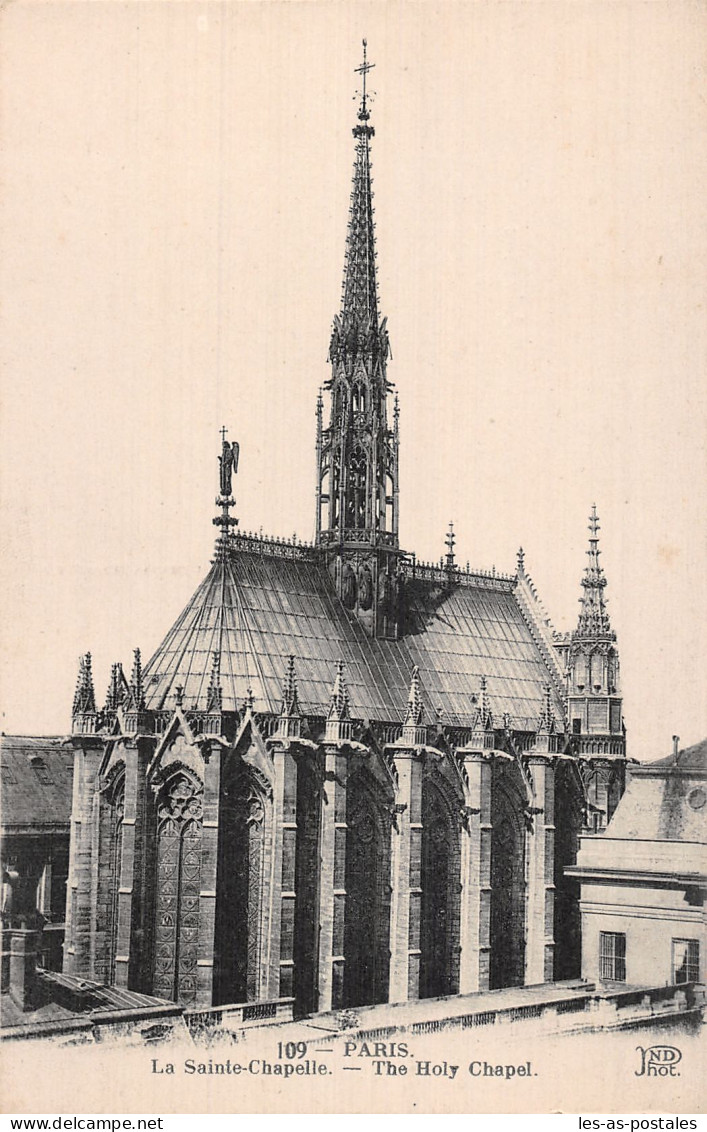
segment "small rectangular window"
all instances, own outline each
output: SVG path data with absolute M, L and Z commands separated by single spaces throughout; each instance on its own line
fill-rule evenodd
M 692 982 L 699 982 L 699 941 L 694 939 L 672 939 L 672 962 L 673 982 L 677 984 Z
M 572 723 L 572 728 L 573 734 L 581 734 L 582 726 L 582 722 L 580 718 L 573 718 Z
M 609 980 L 622 982 L 626 980 L 626 937 L 625 933 L 600 932 L 600 978 Z

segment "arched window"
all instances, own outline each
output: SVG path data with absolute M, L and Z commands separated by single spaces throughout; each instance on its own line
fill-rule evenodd
M 262 962 L 262 914 L 264 875 L 263 845 L 267 800 L 249 773 L 240 766 L 224 781 L 220 806 L 215 949 L 216 1002 L 221 1004 L 254 1001 L 259 997 L 259 980 Z
M 352 454 L 349 466 L 349 490 L 347 526 L 357 528 L 365 528 L 366 522 L 367 455 L 361 446 L 357 445 Z
M 511 783 L 495 781 L 492 788 L 491 929 L 490 982 L 491 989 L 523 985 L 525 961 L 525 908 L 526 894 L 525 865 L 526 833 L 521 796 Z
M 565 867 L 576 863 L 577 853 L 585 805 L 584 795 L 574 766 L 559 765 L 555 773 L 555 798 L 554 881 L 555 887 L 554 910 L 554 978 L 560 980 L 579 977 L 581 965 L 581 923 L 579 903 L 579 882 L 565 875 Z
M 343 944 L 345 957 L 343 999 L 343 1005 L 355 1006 L 386 1002 L 388 994 L 390 927 L 390 838 L 390 823 L 384 811 L 380 787 L 365 773 L 357 773 L 348 781 L 346 818 L 347 824 L 345 882 L 346 895 Z
M 460 906 L 459 896 L 460 864 L 459 830 L 446 795 L 441 786 L 428 778 L 423 783 L 422 808 L 422 858 L 421 881 L 422 892 L 420 954 L 420 997 L 434 997 L 457 993 L 459 976 L 459 928 Z
M 159 997 L 180 1002 L 186 1005 L 194 1003 L 197 991 L 197 969 L 202 828 L 202 786 L 189 774 L 177 771 L 165 783 L 157 799 L 157 840 L 155 930 L 154 994 Z

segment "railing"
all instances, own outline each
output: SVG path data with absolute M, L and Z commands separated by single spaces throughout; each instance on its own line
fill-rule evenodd
M 228 543 L 229 548 L 266 556 L 273 556 L 303 561 L 311 561 L 315 558 L 317 551 L 313 544 L 297 540 L 294 535 L 290 540 L 278 539 L 255 532 L 238 532 L 231 534 Z
M 244 1006 L 242 1014 L 243 1021 L 256 1020 L 262 1020 L 276 1017 L 277 1013 L 277 1004 L 274 1002 L 260 1003 Z
M 354 544 L 374 544 L 393 548 L 397 548 L 397 537 L 393 532 L 371 528 L 346 528 L 342 531 L 337 529 L 321 530 L 319 537 L 320 545 L 324 546 L 337 545 L 341 543 L 345 545 Z
M 494 1010 L 467 1015 L 461 1017 L 462 1028 L 465 1029 L 494 1024 L 497 1016 Z
M 473 570 L 468 565 L 462 570 L 455 565 L 451 568 L 441 563 L 420 562 L 412 556 L 401 560 L 400 571 L 403 577 L 412 580 L 431 581 L 444 586 L 457 586 L 506 592 L 513 592 L 517 582 L 517 576 L 498 572 L 493 567 L 491 571 Z
M 293 997 L 261 1002 L 227 1004 L 217 1007 L 199 1008 L 186 1010 L 184 1016 L 188 1028 L 193 1038 L 201 1036 L 207 1037 L 215 1031 L 223 1030 L 232 1031 L 243 1027 L 271 1021 L 282 1022 L 291 1021 L 293 1017 L 294 1001 Z

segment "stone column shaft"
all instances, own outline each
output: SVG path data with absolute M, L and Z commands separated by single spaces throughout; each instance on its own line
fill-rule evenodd
M 532 831 L 528 836 L 528 888 L 527 911 L 527 939 L 525 969 L 525 983 L 530 984 L 552 981 L 553 976 L 554 952 L 554 768 L 550 757 L 530 753 L 529 766 L 534 788 L 534 804 L 532 808 Z
M 215 982 L 217 974 L 214 968 L 218 871 L 218 843 L 223 749 L 220 743 L 214 740 L 203 751 L 205 760 L 203 772 L 204 787 L 201 844 L 201 859 L 199 905 L 196 1006 L 203 1007 L 212 1005 L 216 989 Z
M 395 752 L 395 763 L 398 775 L 398 800 L 397 829 L 392 831 L 392 870 L 393 888 L 391 908 L 391 956 L 389 990 L 389 1002 L 398 1002 L 417 999 L 419 995 L 421 893 L 421 847 L 422 827 L 421 816 L 422 764 L 418 753 L 411 749 Z
M 92 928 L 94 916 L 93 901 L 93 822 L 94 798 L 97 786 L 96 780 L 103 750 L 102 741 L 83 736 L 75 749 L 70 841 L 69 867 L 67 891 L 66 928 L 63 968 L 66 973 L 87 978 L 91 977 Z
M 145 864 L 147 799 L 145 795 L 145 773 L 152 745 L 152 741 L 136 736 L 124 741 L 125 773 L 125 794 L 119 884 L 117 906 L 117 931 L 115 965 L 115 985 L 141 990 L 149 976 L 144 967 L 148 957 L 143 954 L 145 905 Z
M 273 818 L 273 872 L 271 894 L 271 913 L 267 954 L 268 985 L 265 989 L 267 998 L 291 997 L 294 993 L 294 941 L 296 881 L 297 811 L 297 766 L 291 746 L 275 746 L 273 751 L 274 777 Z
M 491 798 L 492 760 L 490 755 L 479 750 L 464 752 L 464 766 L 468 776 L 468 816 L 467 829 L 462 831 L 461 854 L 461 877 L 462 881 L 460 939 L 461 944 L 459 993 L 470 993 L 488 989 L 490 976 L 491 839 Z
M 346 800 L 348 764 L 346 756 L 340 748 L 326 744 L 324 758 L 325 779 L 321 821 L 321 852 L 318 971 L 318 1011 L 324 1011 L 338 1008 L 343 1003 L 344 969 L 344 935 L 346 896 L 345 885 L 347 823 L 346 818 Z

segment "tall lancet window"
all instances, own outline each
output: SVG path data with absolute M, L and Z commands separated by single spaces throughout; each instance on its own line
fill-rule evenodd
M 156 996 L 190 1005 L 196 1000 L 202 831 L 202 786 L 193 776 L 178 770 L 164 784 L 157 801 L 157 886 L 155 916 L 155 956 L 153 990 Z
M 216 922 L 216 996 L 218 1004 L 256 1001 L 260 996 L 262 961 L 265 870 L 264 837 L 271 806 L 265 793 L 246 770 L 239 766 L 224 780 L 220 809 Z
M 109 778 L 101 797 L 100 824 L 100 867 L 98 873 L 97 926 L 98 939 L 102 936 L 105 942 L 104 947 L 97 949 L 97 973 L 103 981 L 111 985 L 115 983 L 115 963 L 118 929 L 118 906 L 121 872 L 125 794 L 125 773 L 123 764 L 118 764 Z
M 361 446 L 357 445 L 350 460 L 349 481 L 349 496 L 347 522 L 348 527 L 361 529 L 366 527 L 367 473 L 367 455 Z

